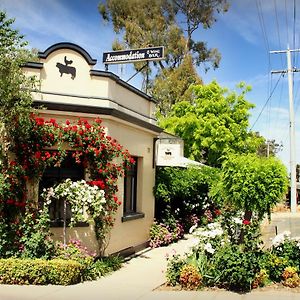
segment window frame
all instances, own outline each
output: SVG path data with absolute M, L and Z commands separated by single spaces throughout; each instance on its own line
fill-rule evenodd
M 135 156 L 131 157 L 135 160 L 135 164 L 133 164 L 129 170 L 126 170 L 124 180 L 123 206 L 123 213 L 122 222 L 138 219 L 144 217 L 144 213 L 142 213 L 138 212 L 137 207 L 138 209 L 138 184 L 139 178 L 138 180 L 140 160 L 138 157 Z M 128 185 L 128 180 L 130 180 L 130 185 Z M 130 191 L 128 191 L 128 187 L 130 187 Z

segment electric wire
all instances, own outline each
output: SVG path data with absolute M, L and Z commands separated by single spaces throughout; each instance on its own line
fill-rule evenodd
M 295 35 L 296 19 L 296 1 L 294 0 L 293 7 L 293 48 L 294 50 L 296 45 L 295 39 L 296 33 Z M 294 55 L 293 58 L 293 67 L 295 67 L 295 59 L 296 55 Z
M 267 69 L 268 74 L 267 93 L 269 97 L 270 98 L 272 86 L 272 77 L 270 77 L 271 71 L 271 66 L 270 49 L 268 37 L 266 29 L 265 23 L 262 6 L 260 0 L 256 0 L 256 5 L 258 17 L 262 33 L 266 51 L 267 51 L 268 63 L 268 71 Z M 267 130 L 270 131 L 270 120 L 271 122 L 270 115 L 271 107 L 272 106 L 268 105 L 268 109 L 267 120 L 268 125 L 269 125 Z
M 265 28 L 264 18 L 262 13 L 261 4 L 259 0 L 256 0 L 256 4 L 258 17 L 260 25 L 263 35 L 263 36 L 265 47 L 268 53 L 269 53 L 270 50 L 269 43 Z
M 288 23 L 287 8 L 287 0 L 285 0 L 285 20 L 286 24 L 287 38 L 287 44 L 289 41 L 289 28 Z
M 273 94 L 277 87 L 280 80 L 283 76 L 284 72 L 281 72 L 279 77 L 276 83 L 269 96 L 261 110 L 258 116 L 250 129 L 250 131 L 253 129 L 263 112 L 268 103 L 272 97 Z
M 279 43 L 279 49 L 282 49 L 282 44 L 280 34 L 279 24 L 278 17 L 277 4 L 277 0 L 274 0 L 274 5 L 275 15 L 276 25 L 277 35 Z M 281 55 L 280 54 L 281 66 L 282 64 L 282 69 L 284 68 L 283 59 Z

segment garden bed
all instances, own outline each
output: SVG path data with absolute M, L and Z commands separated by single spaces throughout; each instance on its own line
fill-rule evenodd
M 251 290 L 251 294 L 253 292 L 260 292 L 279 291 L 283 291 L 296 293 L 300 293 L 300 287 L 292 288 L 285 286 L 281 283 L 273 283 L 266 286 Z M 156 291 L 175 292 L 182 291 L 186 291 L 186 289 L 185 289 L 179 285 L 173 286 L 166 284 L 168 283 L 163 283 L 165 284 L 161 285 L 154 290 Z M 198 290 L 201 292 L 201 291 L 222 292 L 227 291 L 226 289 L 215 287 L 204 287 Z

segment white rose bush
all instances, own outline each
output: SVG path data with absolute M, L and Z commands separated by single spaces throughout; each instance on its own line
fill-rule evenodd
M 77 181 L 73 182 L 71 179 L 67 179 L 54 187 L 44 190 L 43 196 L 47 205 L 50 204 L 52 199 L 57 199 L 63 201 L 65 201 L 71 205 L 71 210 L 72 214 L 70 222 L 70 226 L 74 226 L 77 222 L 87 222 L 101 215 L 107 214 L 107 211 L 103 208 L 106 203 L 105 192 L 95 185 L 90 185 L 84 180 Z
M 74 182 L 69 178 L 55 186 L 44 190 L 42 196 L 45 205 L 49 206 L 52 200 L 56 199 L 60 201 L 64 201 L 64 230 L 63 234 L 64 244 L 66 244 L 66 205 L 69 204 L 71 209 L 71 217 L 69 225 L 72 227 L 79 222 L 98 222 L 98 224 L 102 224 L 101 237 L 102 239 L 108 230 L 108 229 L 104 222 L 100 221 L 106 218 L 111 218 L 110 214 L 113 213 L 106 209 L 107 200 L 105 198 L 105 192 L 97 185 L 90 184 L 84 180 L 74 181 Z

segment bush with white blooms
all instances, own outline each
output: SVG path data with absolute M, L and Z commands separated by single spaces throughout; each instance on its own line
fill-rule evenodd
M 72 214 L 70 222 L 70 226 L 74 226 L 78 222 L 84 222 L 89 221 L 90 218 L 94 219 L 102 215 L 105 216 L 107 212 L 104 207 L 106 203 L 105 192 L 95 185 L 89 185 L 85 180 L 75 181 L 74 182 L 69 178 L 64 181 L 53 187 L 44 190 L 42 195 L 45 200 L 45 204 L 49 205 L 53 199 L 57 199 L 63 201 L 65 201 L 70 204 Z

